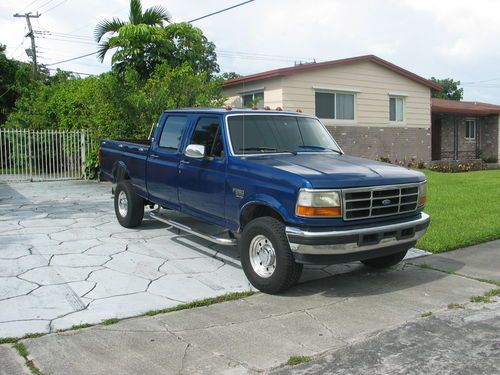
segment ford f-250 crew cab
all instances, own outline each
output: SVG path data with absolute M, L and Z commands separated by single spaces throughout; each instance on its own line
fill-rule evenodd
M 407 252 L 425 232 L 430 219 L 422 210 L 426 201 L 426 180 L 422 173 L 397 166 L 346 155 L 317 117 L 295 112 L 260 110 L 232 110 L 228 109 L 188 109 L 167 111 L 162 114 L 150 141 L 102 140 L 100 147 L 101 178 L 115 182 L 114 197 L 115 213 L 120 224 L 126 228 L 140 226 L 146 205 L 159 207 L 150 212 L 150 216 L 169 225 L 223 245 L 238 245 L 243 269 L 251 284 L 263 292 L 276 293 L 285 290 L 298 281 L 305 263 L 328 264 L 359 260 L 368 266 L 380 268 L 394 265 L 402 260 Z M 224 228 L 226 234 L 216 236 L 201 232 L 169 217 L 166 209 L 179 211 L 205 223 L 210 223 Z

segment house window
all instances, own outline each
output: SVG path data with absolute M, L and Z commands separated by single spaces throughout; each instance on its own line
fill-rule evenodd
M 355 94 L 349 93 L 340 93 L 334 92 L 330 93 L 320 92 L 315 92 L 315 113 L 318 118 L 328 119 L 349 120 L 354 120 L 355 106 Z
M 476 138 L 476 120 L 474 119 L 467 119 L 466 122 L 466 132 L 465 139 L 470 141 L 474 141 Z
M 389 99 L 390 109 L 389 107 L 390 117 L 390 121 L 393 122 L 403 122 L 404 120 L 404 104 L 405 102 L 403 97 L 390 97 Z
M 251 108 L 255 105 L 259 108 L 263 108 L 264 106 L 264 93 L 262 92 L 253 92 L 255 93 L 250 93 L 242 95 L 242 97 L 243 107 L 247 108 Z

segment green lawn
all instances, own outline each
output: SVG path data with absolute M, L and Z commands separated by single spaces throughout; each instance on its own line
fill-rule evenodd
M 428 204 L 424 211 L 431 215 L 431 223 L 427 233 L 417 244 L 418 248 L 437 253 L 467 246 L 500 238 L 500 170 L 487 170 L 478 172 L 456 173 L 444 173 L 425 171 L 428 179 Z

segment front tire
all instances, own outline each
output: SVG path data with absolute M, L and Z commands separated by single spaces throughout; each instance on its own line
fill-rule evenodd
M 395 265 L 402 261 L 409 250 L 405 250 L 400 252 L 381 257 L 363 260 L 361 262 L 368 267 L 380 269 L 387 268 Z
M 131 228 L 139 226 L 143 220 L 144 212 L 144 200 L 136 194 L 132 185 L 129 180 L 122 180 L 116 185 L 114 196 L 114 202 L 115 214 L 120 225 L 126 228 Z
M 296 263 L 290 248 L 285 232 L 285 228 L 282 222 L 272 217 L 261 217 L 253 220 L 245 226 L 240 241 L 240 246 L 241 260 L 244 272 L 251 284 L 259 290 L 265 293 L 273 294 L 281 292 L 293 286 L 299 279 L 304 265 Z

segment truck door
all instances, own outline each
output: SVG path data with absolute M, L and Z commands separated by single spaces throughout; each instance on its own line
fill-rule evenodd
M 186 145 L 193 144 L 205 146 L 205 157 L 199 159 L 182 155 L 179 167 L 179 199 L 183 212 L 209 220 L 216 224 L 225 225 L 225 182 L 227 154 L 224 150 L 221 120 L 215 116 L 200 116 L 197 120 L 193 131 Z
M 181 114 L 169 114 L 166 119 L 160 134 L 157 134 L 150 151 L 147 168 L 147 182 L 148 192 L 152 200 L 172 209 L 179 209 L 178 188 L 178 166 L 182 156 L 181 151 L 183 136 L 189 123 L 190 116 Z

